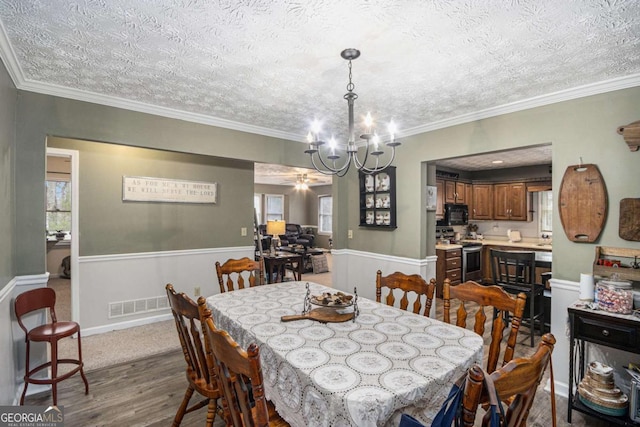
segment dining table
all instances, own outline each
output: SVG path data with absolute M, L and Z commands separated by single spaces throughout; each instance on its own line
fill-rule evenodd
M 217 327 L 224 330 L 245 349 L 254 341 L 259 346 L 266 397 L 273 402 L 278 413 L 293 426 L 397 426 L 403 413 L 407 413 L 428 426 L 445 400 L 453 384 L 475 363 L 483 363 L 483 338 L 473 332 L 432 318 L 378 303 L 366 298 L 353 296 L 351 305 L 337 310 L 341 313 L 355 312 L 354 319 L 335 323 L 323 323 L 308 319 L 283 322 L 282 316 L 301 314 L 305 306 L 305 295 L 319 296 L 328 293 L 335 295 L 337 289 L 306 281 L 292 281 L 242 289 L 210 296 L 206 301 Z

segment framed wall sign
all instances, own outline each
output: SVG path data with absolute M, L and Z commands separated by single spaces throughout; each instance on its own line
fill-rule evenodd
M 217 202 L 217 183 L 213 182 L 207 182 L 180 180 L 160 178 L 128 176 L 123 176 L 122 185 L 123 201 L 156 202 L 214 204 Z

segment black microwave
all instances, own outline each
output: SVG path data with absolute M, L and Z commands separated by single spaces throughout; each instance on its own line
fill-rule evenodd
M 464 204 L 456 204 L 448 203 L 444 205 L 444 225 L 451 226 L 464 225 L 468 225 L 468 205 Z

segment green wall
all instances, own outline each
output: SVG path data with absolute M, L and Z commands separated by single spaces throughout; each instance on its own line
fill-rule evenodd
M 14 151 L 17 92 L 2 62 L 0 62 L 0 210 L 0 248 L 0 289 L 6 285 L 14 276 L 13 240 L 14 232 L 13 222 L 14 216 L 13 156 Z
M 16 275 L 39 274 L 45 272 L 45 247 L 44 194 L 46 139 L 50 137 L 68 138 L 204 155 L 230 159 L 244 159 L 250 161 L 261 161 L 292 166 L 308 166 L 303 150 L 304 146 L 300 143 L 172 119 L 84 102 L 27 92 L 18 91 L 16 161 L 15 181 L 16 185 L 16 202 L 15 211 L 21 213 L 16 219 L 15 232 L 22 237 L 16 242 Z M 214 235 L 223 236 L 219 246 L 246 246 L 248 237 L 241 237 L 237 225 L 228 227 L 226 220 L 217 222 L 207 231 Z M 241 195 L 246 194 L 248 206 L 252 206 L 253 183 L 243 187 L 233 186 Z M 250 230 L 253 224 L 253 210 L 245 213 L 238 212 L 234 214 L 242 219 L 243 226 Z M 152 237 L 156 241 L 136 244 L 137 246 L 158 247 L 160 237 Z M 169 249 L 178 249 L 172 245 L 183 245 L 177 239 L 162 247 Z M 226 187 L 222 187 L 220 197 L 228 201 L 232 194 L 224 193 Z M 94 242 L 91 252 L 100 251 L 100 243 Z M 151 235 L 158 236 L 162 230 L 149 230 Z M 99 189 L 86 189 L 83 191 L 94 191 Z M 113 250 L 114 243 L 108 243 Z
M 609 194 L 609 212 L 604 232 L 596 244 L 621 247 L 638 247 L 637 242 L 623 241 L 617 234 L 620 198 L 639 196 L 640 153 L 631 153 L 615 129 L 640 118 L 640 88 L 636 87 L 513 113 L 404 138 L 396 156 L 398 228 L 393 232 L 358 228 L 358 186 L 356 173 L 337 179 L 332 188 L 334 200 L 334 248 L 345 248 L 412 258 L 423 258 L 434 253 L 432 232 L 433 214 L 424 210 L 424 186 L 434 176 L 425 165 L 432 160 L 548 143 L 553 145 L 553 185 L 558 189 L 566 167 L 580 162 L 597 164 L 606 182 Z M 49 135 L 207 155 L 297 166 L 308 166 L 302 146 L 298 143 L 65 99 L 19 91 L 16 155 L 16 212 L 20 212 L 15 228 L 21 239 L 16 242 L 16 274 L 35 274 L 43 272 L 45 263 L 43 189 L 45 155 L 44 140 Z M 554 276 L 561 279 L 577 280 L 580 272 L 590 271 L 596 245 L 568 242 L 563 232 L 554 234 Z M 245 245 L 245 240 L 231 235 L 229 244 Z M 347 230 L 354 230 L 354 239 L 347 239 Z M 221 231 L 225 226 L 220 224 L 211 233 Z M 557 211 L 553 223 L 560 224 Z
M 427 181 L 428 172 L 425 163 L 434 160 L 552 142 L 553 188 L 559 188 L 566 167 L 580 163 L 595 163 L 603 175 L 608 191 L 609 205 L 606 225 L 598 242 L 591 244 L 570 242 L 563 233 L 557 208 L 554 215 L 555 230 L 553 243 L 554 278 L 578 281 L 580 272 L 590 272 L 595 255 L 595 245 L 638 248 L 640 243 L 622 240 L 618 236 L 619 203 L 622 198 L 640 197 L 640 152 L 631 152 L 621 136 L 616 133 L 617 127 L 640 119 L 640 86 L 504 115 L 405 138 L 396 155 L 398 229 L 392 232 L 358 230 L 357 177 L 352 174 L 343 191 L 339 201 L 354 200 L 346 206 L 339 206 L 340 210 L 347 209 L 348 224 L 342 228 L 336 244 L 343 245 L 346 241 L 350 248 L 415 258 L 435 254 L 433 233 L 427 225 L 429 216 L 434 217 L 434 212 L 426 213 L 424 207 L 424 187 Z M 347 241 L 343 233 L 347 229 L 354 229 L 354 239 Z M 424 244 L 425 240 L 431 240 L 432 244 Z
M 252 228 L 246 224 L 252 222 L 253 208 L 251 197 L 237 197 L 253 185 L 253 162 L 223 159 L 216 157 L 179 153 L 51 137 L 47 142 L 48 146 L 79 151 L 79 200 L 80 256 L 193 249 L 232 246 L 237 243 L 241 227 Z M 217 183 L 217 204 L 163 203 L 122 201 L 122 176 L 137 176 Z M 254 243 L 249 232 L 242 240 L 244 245 L 250 246 Z

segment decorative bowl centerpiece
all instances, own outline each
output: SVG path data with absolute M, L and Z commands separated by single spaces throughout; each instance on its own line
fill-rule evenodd
M 315 295 L 311 297 L 311 303 L 317 305 L 325 307 L 334 307 L 338 308 L 345 307 L 349 306 L 353 304 L 353 295 L 349 295 L 339 292 L 333 294 L 326 292 L 320 295 Z

